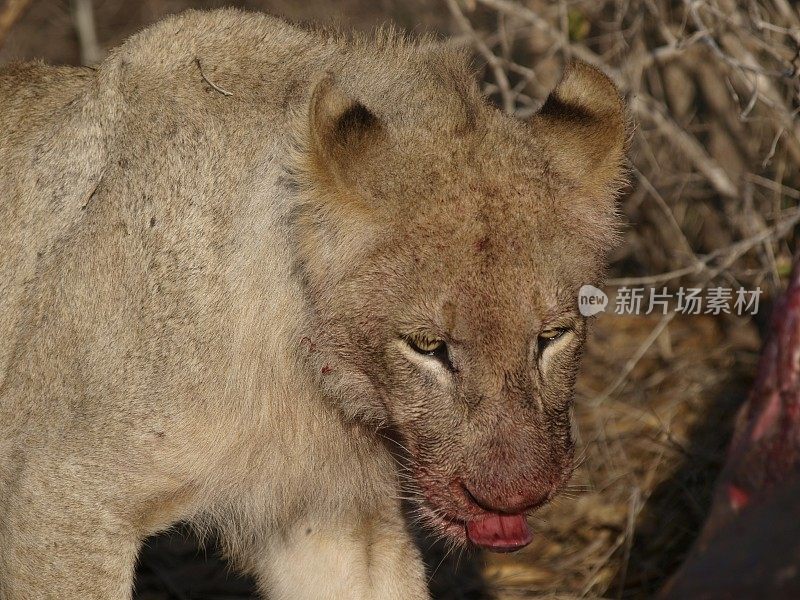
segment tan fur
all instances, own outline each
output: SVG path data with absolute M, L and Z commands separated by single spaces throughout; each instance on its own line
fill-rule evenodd
M 229 10 L 172 17 L 129 39 L 95 71 L 27 64 L 0 70 L 0 509 L 0 599 L 129 598 L 135 558 L 143 538 L 181 519 L 218 531 L 231 558 L 253 575 L 269 598 L 427 598 L 424 570 L 402 515 L 400 497 L 411 495 L 420 516 L 443 534 L 463 543 L 463 521 L 473 514 L 462 486 L 499 511 L 551 497 L 569 475 L 572 450 L 567 416 L 585 324 L 576 314 L 576 290 L 584 283 L 599 283 L 615 224 L 614 194 L 618 185 L 625 135 L 621 103 L 611 82 L 586 65 L 575 64 L 540 115 L 527 124 L 502 115 L 481 97 L 463 57 L 429 42 L 413 43 L 390 33 L 360 40 L 302 30 L 266 16 Z M 413 352 L 405 340 L 422 331 L 450 342 L 454 371 Z M 540 356 L 536 346 L 538 331 L 557 324 L 571 329 Z

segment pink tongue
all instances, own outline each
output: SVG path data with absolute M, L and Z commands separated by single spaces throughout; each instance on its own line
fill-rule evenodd
M 497 515 L 493 514 L 480 520 L 466 522 L 467 534 L 471 542 L 480 547 L 497 552 L 510 552 L 521 548 L 529 544 L 532 540 L 532 536 L 526 520 L 524 514 L 514 515 Z

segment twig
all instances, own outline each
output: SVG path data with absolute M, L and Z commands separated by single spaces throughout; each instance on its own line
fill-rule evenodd
M 784 77 L 788 79 L 792 77 L 792 72 L 768 70 L 759 65 L 745 63 L 725 53 L 708 30 L 700 18 L 696 8 L 697 4 L 696 0 L 684 0 L 688 10 L 696 27 L 701 34 L 700 41 L 706 45 L 719 59 L 731 66 L 742 71 L 747 71 L 757 75 L 763 75 L 769 77 Z
M 609 279 L 605 284 L 609 286 L 624 286 L 647 285 L 653 285 L 674 280 L 684 276 L 700 273 L 705 267 L 705 263 L 702 259 L 699 263 L 689 266 L 650 276 L 617 278 Z
M 625 544 L 621 570 L 619 577 L 617 597 L 619 600 L 623 597 L 629 563 L 634 540 L 636 520 L 644 504 L 641 497 L 642 493 L 640 487 L 636 486 L 632 491 L 629 503 L 628 515 L 625 532 L 626 532 L 626 540 Z
M 662 316 L 659 322 L 626 363 L 622 370 L 614 381 L 610 384 L 596 397 L 591 402 L 593 406 L 597 406 L 602 403 L 621 386 L 625 383 L 629 375 L 637 365 L 642 358 L 678 313 L 676 312 L 670 312 Z
M 469 36 L 476 48 L 486 61 L 492 71 L 503 102 L 503 107 L 506 113 L 513 114 L 515 109 L 515 105 L 513 96 L 508 78 L 503 68 L 501 60 L 497 57 L 475 31 L 470 22 L 460 9 L 456 0 L 445 0 L 450 11 L 463 33 Z
M 203 70 L 201 62 L 199 58 L 195 58 L 195 62 L 197 66 L 204 81 L 216 91 L 227 97 L 234 95 L 230 92 L 214 83 L 207 78 Z
M 666 115 L 663 106 L 644 95 L 631 100 L 631 108 L 640 118 L 652 122 L 670 142 L 674 144 L 677 150 L 686 156 L 692 163 L 708 180 L 717 192 L 724 196 L 731 197 L 738 197 L 737 187 L 730 179 L 727 174 L 708 154 L 701 144 L 690 134 L 676 124 Z
M 81 63 L 85 66 L 91 66 L 96 64 L 102 60 L 103 56 L 103 52 L 98 43 L 93 9 L 92 0 L 72 0 L 72 17 L 79 43 L 81 58 Z
M 568 40 L 554 26 L 530 9 L 522 5 L 505 0 L 477 0 L 481 4 L 528 22 L 535 26 L 548 35 L 556 48 L 563 50 Z M 618 69 L 612 67 L 601 57 L 586 47 L 578 44 L 569 44 L 569 53 L 577 58 L 604 70 L 620 87 L 626 87 L 626 81 Z
M 747 178 L 755 183 L 764 187 L 767 187 L 779 193 L 794 199 L 800 200 L 800 190 L 795 189 L 781 184 L 780 183 L 756 174 L 749 174 Z
M 735 262 L 740 257 L 754 247 L 769 239 L 779 239 L 786 235 L 790 230 L 800 222 L 800 208 L 795 208 L 788 216 L 771 227 L 763 230 L 757 234 L 703 256 L 697 257 L 697 263 L 687 267 L 651 276 L 609 279 L 605 284 L 612 286 L 652 285 L 673 280 L 686 275 L 696 274 L 706 270 L 711 262 L 720 257 L 724 257 L 722 261 L 713 269 L 709 271 L 710 275 L 704 276 L 703 280 L 708 281 Z
M 695 263 L 698 263 L 696 255 L 689 241 L 686 237 L 669 206 L 657 189 L 641 171 L 632 165 L 631 169 L 639 181 L 655 200 L 657 204 L 665 216 L 672 229 L 676 232 L 678 239 L 680 239 L 685 251 L 693 258 Z
M 769 150 L 762 162 L 762 167 L 766 167 L 774 156 L 777 148 L 778 143 L 780 139 L 787 130 L 780 128 L 774 137 Z

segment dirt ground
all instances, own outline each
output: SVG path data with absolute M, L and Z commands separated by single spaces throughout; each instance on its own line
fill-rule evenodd
M 511 555 L 444 556 L 439 548 L 427 549 L 433 589 L 438 598 L 649 598 L 676 569 L 695 537 L 708 510 L 713 483 L 722 462 L 736 408 L 743 400 L 753 376 L 760 343 L 759 321 L 740 317 L 706 315 L 676 318 L 665 325 L 655 316 L 621 316 L 609 314 L 598 317 L 583 363 L 575 412 L 575 429 L 584 461 L 567 493 L 534 517 L 535 540 L 525 551 Z M 166 14 L 189 7 L 206 8 L 228 5 L 268 11 L 291 19 L 338 23 L 366 30 L 387 19 L 412 32 L 432 31 L 445 36 L 456 33 L 444 2 L 421 0 L 347 0 L 331 1 L 251 0 L 243 2 L 168 0 L 98 0 L 94 3 L 97 34 L 102 49 L 112 47 L 134 32 Z M 216 556 L 213 545 L 202 546 L 181 528 L 148 540 L 137 571 L 137 600 L 195 599 L 216 600 L 255 597 L 250 581 L 233 576 Z M 67 0 L 35 0 L 0 51 L 0 64 L 17 59 L 41 58 L 52 63 L 79 64 L 80 49 Z M 628 275 L 632 252 L 649 252 L 640 238 L 629 234 L 611 275 Z M 630 222 L 627 230 L 635 232 L 639 224 Z

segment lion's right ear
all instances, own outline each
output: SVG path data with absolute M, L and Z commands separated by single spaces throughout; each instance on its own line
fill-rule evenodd
M 531 120 L 540 135 L 546 139 L 552 154 L 551 159 L 564 171 L 591 188 L 602 190 L 613 190 L 623 177 L 623 164 L 628 134 L 625 106 L 618 90 L 610 78 L 597 69 L 581 61 L 573 60 L 567 67 L 561 81 L 552 92 L 541 109 Z
M 360 102 L 352 98 L 337 86 L 332 76 L 327 75 L 317 83 L 312 95 L 309 110 L 309 130 L 311 160 L 312 168 L 316 177 L 329 184 L 355 186 L 359 170 L 359 163 L 368 159 L 371 150 L 384 138 L 385 130 L 379 118 Z

